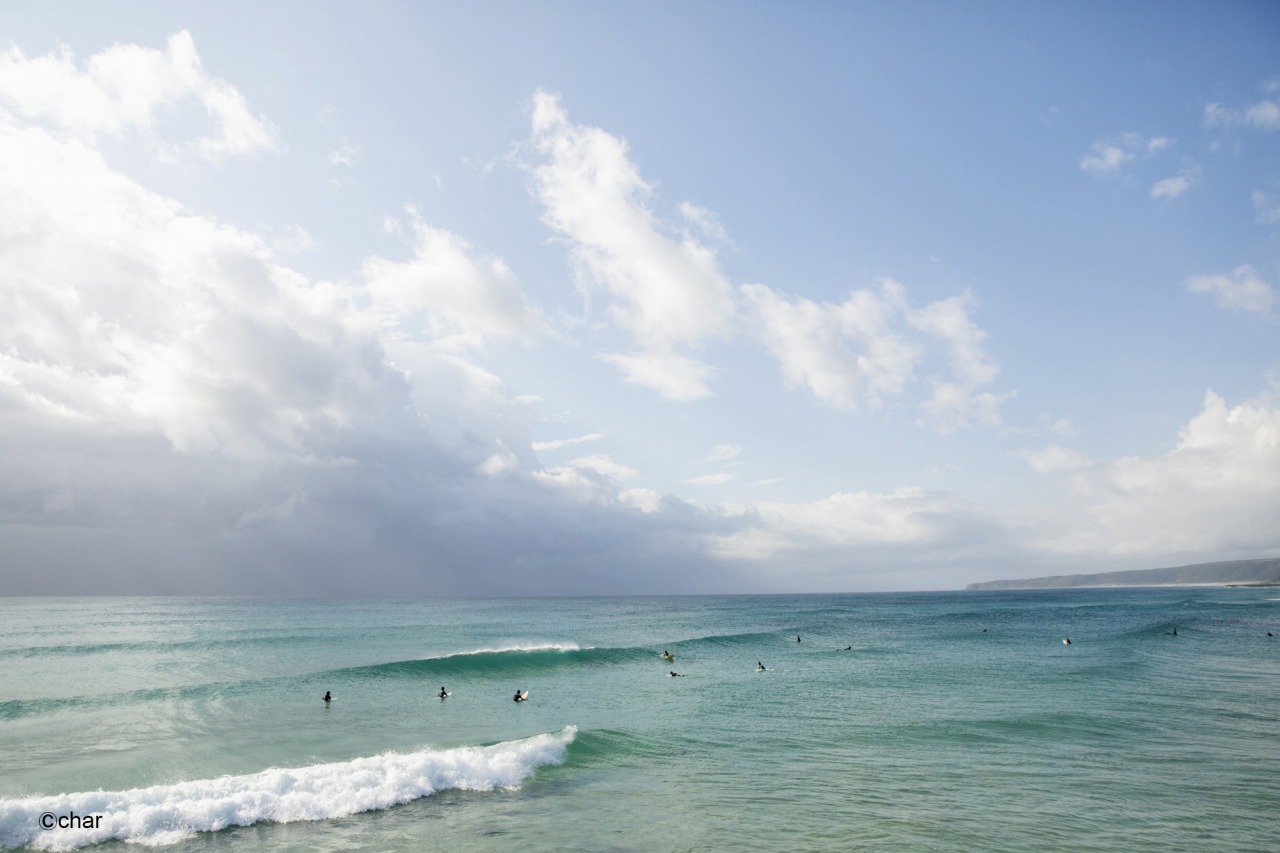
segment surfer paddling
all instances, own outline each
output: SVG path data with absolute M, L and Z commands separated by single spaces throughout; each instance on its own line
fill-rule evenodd
M 684 674 L 680 674 L 674 671 L 670 671 L 669 674 L 670 677 L 685 677 Z

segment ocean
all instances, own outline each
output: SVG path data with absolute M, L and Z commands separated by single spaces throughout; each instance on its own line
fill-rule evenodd
M 135 598 L 0 598 L 0 848 L 135 850 L 139 844 L 176 851 L 612 850 L 1273 851 L 1280 849 L 1280 589 L 1209 587 L 837 595 L 461 600 L 407 599 L 349 600 Z

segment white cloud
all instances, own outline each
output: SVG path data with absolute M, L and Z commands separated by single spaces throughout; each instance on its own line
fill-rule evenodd
M 716 375 L 715 368 L 669 350 L 662 349 L 627 353 L 601 354 L 600 359 L 615 366 L 622 374 L 625 382 L 655 390 L 668 399 L 681 402 L 690 402 L 705 398 L 712 394 L 709 383 Z
M 789 384 L 806 386 L 818 398 L 838 409 L 855 409 L 860 402 L 876 408 L 887 398 L 900 395 L 922 356 L 920 347 L 906 341 L 896 328 L 906 310 L 905 287 L 886 278 L 879 294 L 866 290 L 854 291 L 843 304 L 817 303 L 802 297 L 790 299 L 763 285 L 744 285 L 740 289 L 759 338 L 779 363 Z
M 543 221 L 568 241 L 583 288 L 602 289 L 612 298 L 608 311 L 614 322 L 631 336 L 640 351 L 608 358 L 625 373 L 627 381 L 655 388 L 671 399 L 688 400 L 706 396 L 712 371 L 679 352 L 729 332 L 733 309 L 730 286 L 719 270 L 715 252 L 687 233 L 682 236 L 669 235 L 647 204 L 652 191 L 630 159 L 627 142 L 600 129 L 572 123 L 556 96 L 540 91 L 535 94 L 532 121 L 532 143 L 540 161 L 531 168 L 535 195 L 544 208 Z M 686 205 L 685 216 L 707 228 L 713 220 L 704 210 Z M 691 380 L 670 369 L 677 364 L 692 367 L 696 376 Z
M 918 311 L 912 312 L 908 318 L 911 325 L 946 343 L 950 347 L 953 372 L 958 379 L 971 386 L 988 384 L 996 378 L 998 369 L 985 352 L 982 344 L 988 336 L 968 317 L 968 311 L 974 301 L 968 293 L 935 302 Z
M 1207 104 L 1204 111 L 1204 123 L 1206 127 L 1223 127 L 1246 126 L 1264 130 L 1273 130 L 1280 129 L 1280 103 L 1265 99 L 1248 107 L 1242 108 L 1229 108 L 1215 102 Z
M 100 134 L 116 136 L 132 128 L 166 157 L 175 158 L 188 151 L 211 162 L 228 155 L 244 155 L 275 148 L 277 132 L 269 122 L 251 115 L 241 94 L 226 82 L 208 75 L 203 69 L 191 35 L 184 30 L 169 37 L 165 52 L 133 45 L 116 45 L 90 58 L 83 73 L 69 50 L 29 59 L 14 45 L 0 54 L 0 100 L 25 116 L 47 122 L 90 143 Z M 189 98 L 200 102 L 215 125 L 215 132 L 177 143 L 162 141 L 159 123 L 164 111 Z
M 682 217 L 691 225 L 697 228 L 707 238 L 720 242 L 728 242 L 729 237 L 718 217 L 715 213 L 700 206 L 687 202 L 682 202 L 679 207 Z
M 481 347 L 491 340 L 509 338 L 533 338 L 550 334 L 550 327 L 539 311 L 526 300 L 511 270 L 498 258 L 476 259 L 464 239 L 425 224 L 413 209 L 408 210 L 415 239 L 413 259 L 401 262 L 375 257 L 366 260 L 363 270 L 367 290 L 381 316 L 408 334 L 424 332 L 441 341 L 460 346 Z
M 478 473 L 491 478 L 501 477 L 506 474 L 520 470 L 519 460 L 515 453 L 499 443 L 499 450 L 489 457 L 477 467 Z
M 744 522 L 740 530 L 710 537 L 710 546 L 716 555 L 725 558 L 759 560 L 810 549 L 861 548 L 898 544 L 925 546 L 941 538 L 949 523 L 946 519 L 958 509 L 945 499 L 916 488 L 904 488 L 885 494 L 859 493 L 838 493 L 818 501 L 798 503 L 766 502 L 721 509 L 727 516 Z
M 1048 430 L 1056 434 L 1068 437 L 1076 437 L 1080 432 L 1068 417 L 1062 417 L 1054 419 L 1046 415 L 1042 415 L 1040 420 Z
M 1116 171 L 1126 162 L 1133 158 L 1133 154 L 1119 147 L 1102 143 L 1096 143 L 1092 146 L 1093 154 L 1082 159 L 1080 165 L 1083 170 L 1103 173 Z
M 328 159 L 330 164 L 349 168 L 358 165 L 363 159 L 363 148 L 343 138 L 339 147 L 330 153 Z
M 640 489 L 621 489 L 620 482 L 637 476 L 637 471 L 605 454 L 592 454 L 576 458 L 567 464 L 530 472 L 529 476 L 533 481 L 551 486 L 575 502 L 599 506 L 622 506 L 649 512 L 660 501 L 653 499 L 651 491 Z
M 574 459 L 569 466 L 579 470 L 591 470 L 603 476 L 619 480 L 627 479 L 633 477 L 637 474 L 636 470 L 617 461 L 605 454 L 592 454 Z
M 1268 225 L 1275 224 L 1280 221 L 1280 203 L 1273 197 L 1259 190 L 1251 193 L 1251 200 L 1257 213 L 1256 219 L 1259 224 Z
M 173 202 L 146 191 L 106 167 L 99 156 L 76 141 L 59 141 L 41 130 L 0 128 L 0 195 L 7 200 L 0 218 L 0 339 L 9 343 L 2 354 L 11 388 L 46 410 L 115 430 L 156 426 L 180 449 L 295 447 L 325 389 L 317 372 L 329 369 L 328 347 L 347 334 L 342 323 L 325 315 L 344 299 L 330 288 L 311 285 L 273 262 L 262 240 L 191 213 Z M 276 399 L 274 383 L 287 380 L 295 385 Z M 239 405 L 227 405 L 233 393 Z
M 1191 292 L 1211 294 L 1218 306 L 1227 310 L 1251 313 L 1267 316 L 1271 315 L 1276 302 L 1275 292 L 1271 286 L 1262 280 L 1250 265 L 1241 265 L 1230 276 L 1223 274 L 1195 276 L 1186 285 Z
M 734 479 L 733 475 L 724 473 L 703 475 L 687 479 L 683 482 L 689 485 L 700 486 L 710 486 L 721 485 Z
M 1012 394 L 996 395 L 978 390 L 995 379 L 999 370 L 984 350 L 985 333 L 968 316 L 973 299 L 967 294 L 933 302 L 921 309 L 911 309 L 904 285 L 884 278 L 879 293 L 860 289 L 839 305 L 781 296 L 762 284 L 740 287 L 755 333 L 779 363 L 789 384 L 805 386 L 817 397 L 837 409 L 878 408 L 888 400 L 902 396 L 915 376 L 931 343 L 945 346 L 953 378 L 930 377 L 931 397 L 921 403 L 925 423 L 942 434 L 975 423 L 998 427 L 1000 423 L 999 408 Z
M 726 443 L 722 443 L 715 446 L 705 459 L 704 461 L 708 463 L 715 463 L 726 462 L 735 459 L 740 456 L 744 448 L 740 445 Z
M 1177 175 L 1161 180 L 1153 185 L 1150 193 L 1152 198 L 1165 198 L 1172 199 L 1180 196 L 1193 186 L 1197 180 L 1197 174 L 1195 170 L 1184 170 Z
M 532 449 L 538 452 L 549 451 L 596 441 L 602 440 L 605 436 L 599 433 L 590 433 L 584 435 L 566 439 L 537 442 L 532 442 Z
M 1245 111 L 1244 116 L 1246 123 L 1259 129 L 1274 130 L 1280 127 L 1280 104 L 1274 101 L 1265 100 L 1253 105 Z
M 978 392 L 978 387 L 993 381 L 998 370 L 982 348 L 985 335 L 967 316 L 973 300 L 967 295 L 939 301 L 914 312 L 907 303 L 906 288 L 890 279 L 882 280 L 879 292 L 858 289 L 839 305 L 785 296 L 762 284 L 742 285 L 737 291 L 739 309 L 711 251 L 687 231 L 680 239 L 667 235 L 649 208 L 650 189 L 629 157 L 626 142 L 599 129 L 572 124 L 555 96 L 538 91 L 533 110 L 533 143 L 541 161 L 532 168 L 536 196 L 544 207 L 544 221 L 567 238 L 585 286 L 604 289 L 614 298 L 609 312 L 618 325 L 632 335 L 637 347 L 629 352 L 600 355 L 622 373 L 625 382 L 653 389 L 672 400 L 691 401 L 709 397 L 716 370 L 685 352 L 711 337 L 727 334 L 735 315 L 743 321 L 743 330 L 762 343 L 777 360 L 789 385 L 803 387 L 837 409 L 874 408 L 903 394 L 926 350 L 919 340 L 912 340 L 908 326 L 949 348 L 954 381 L 934 378 L 932 398 L 922 406 L 928 421 L 941 432 L 972 423 L 999 424 L 998 408 L 1007 397 Z M 702 233 L 722 241 L 726 234 L 711 212 L 687 202 L 681 206 L 683 218 Z M 1169 140 L 1140 140 L 1146 151 L 1159 151 Z
M 648 489 L 625 489 L 618 493 L 619 502 L 624 506 L 648 514 L 657 513 L 663 506 L 663 499 L 658 493 Z
M 1056 473 L 1075 470 L 1089 466 L 1093 463 L 1089 458 L 1077 452 L 1056 444 L 1051 444 L 1042 450 L 1038 451 L 1027 449 L 1019 450 L 1016 454 L 1026 460 L 1033 470 L 1039 473 Z
M 1259 552 L 1275 546 L 1275 524 L 1280 515 L 1280 409 L 1274 399 L 1265 397 L 1229 408 L 1223 398 L 1209 390 L 1201 411 L 1182 429 L 1177 445 L 1167 454 L 1155 458 L 1127 457 L 1076 472 L 1074 482 L 1084 520 L 1055 537 L 1036 544 L 1065 552 L 1120 555 L 1206 555 Z
M 933 380 L 933 394 L 919 405 L 924 414 L 921 424 L 932 428 L 941 436 L 974 424 L 995 428 L 1003 425 L 999 409 L 1015 396 L 1014 392 L 999 394 L 980 391 L 971 383 Z
M 1111 174 L 1119 171 L 1128 163 L 1137 159 L 1146 159 L 1170 147 L 1174 143 L 1170 139 L 1163 137 L 1145 138 L 1135 133 L 1124 133 L 1117 140 L 1109 142 L 1096 142 L 1091 147 L 1092 154 L 1081 159 L 1080 166 L 1084 171 L 1100 174 Z
M 273 248 L 278 252 L 286 254 L 297 254 L 308 250 L 316 246 L 316 242 L 312 235 L 304 228 L 295 224 L 287 228 L 285 236 L 276 238 L 273 242 Z
M 372 588 L 443 594 L 532 594 L 539 591 L 639 591 L 654 583 L 712 590 L 721 569 L 685 543 L 706 514 L 644 490 L 618 489 L 634 471 L 604 455 L 582 457 L 561 468 L 542 472 L 529 444 L 526 406 L 511 399 L 499 378 L 442 341 L 541 333 L 540 316 L 525 303 L 505 265 L 477 255 L 458 238 L 411 217 L 415 251 L 405 262 L 370 258 L 364 279 L 338 284 L 310 279 L 280 263 L 265 238 L 188 209 L 112 170 L 84 138 L 60 136 L 5 115 L 0 123 L 0 445 L 23 453 L 0 453 L 0 562 L 40 568 L 14 581 L 12 592 L 69 589 L 110 592 L 366 594 Z

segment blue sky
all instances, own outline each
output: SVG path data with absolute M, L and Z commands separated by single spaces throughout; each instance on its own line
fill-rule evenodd
M 548 594 L 946 589 L 991 579 L 1280 555 L 1280 10 L 1270 3 L 1059 3 L 339 4 L 135 4 L 15 5 L 0 26 L 0 559 L 9 593 Z

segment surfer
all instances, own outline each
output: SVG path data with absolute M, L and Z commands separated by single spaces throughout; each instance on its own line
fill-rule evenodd
M 1063 642 L 1064 645 L 1071 645 L 1071 640 L 1068 638 L 1063 638 L 1062 642 Z
M 1175 626 L 1169 633 L 1168 631 L 1169 634 L 1173 636 L 1177 636 L 1177 630 Z
M 323 700 L 325 703 L 329 703 L 331 700 L 331 692 L 327 690 L 324 695 Z
M 852 646 L 851 645 L 844 647 L 844 650 L 852 650 Z
M 761 661 L 757 661 L 757 667 L 756 671 L 765 671 L 766 669 Z
M 525 697 L 522 694 L 520 690 L 516 690 L 514 697 L 514 702 L 520 702 L 525 701 Z
M 670 671 L 669 674 L 670 677 L 686 677 L 682 674 L 676 673 L 675 671 Z
M 448 694 L 449 695 L 444 686 L 442 685 L 439 692 L 438 697 L 442 699 L 447 698 Z
M 801 638 L 800 635 L 797 635 L 796 640 L 797 644 L 801 642 Z

